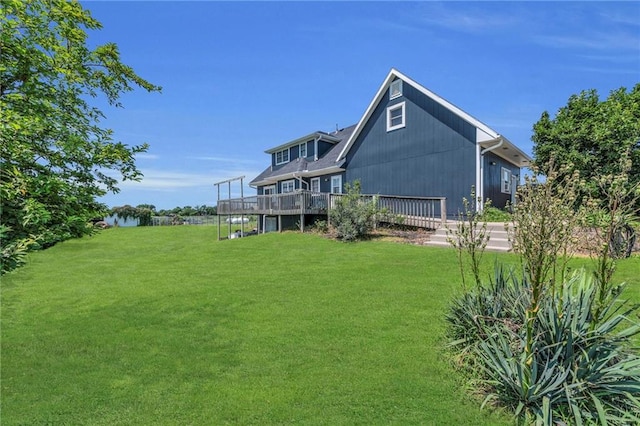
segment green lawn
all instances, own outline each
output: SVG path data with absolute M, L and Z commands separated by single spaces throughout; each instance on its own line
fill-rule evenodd
M 481 409 L 463 390 L 463 380 L 443 354 L 444 313 L 451 296 L 460 289 L 454 251 L 379 241 L 348 244 L 296 233 L 274 234 L 217 242 L 217 229 L 210 226 L 173 227 L 112 229 L 90 238 L 69 241 L 31 256 L 27 267 L 2 278 L 1 323 L 1 425 L 32 424 L 348 424 L 509 425 L 509 417 Z M 634 282 L 629 296 L 640 302 L 639 257 L 620 263 L 619 278 Z M 486 271 L 497 257 L 513 262 L 513 255 L 486 254 Z

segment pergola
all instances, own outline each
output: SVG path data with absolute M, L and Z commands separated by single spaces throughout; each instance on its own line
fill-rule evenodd
M 240 181 L 240 196 L 242 200 L 244 198 L 243 191 L 243 181 L 246 176 L 241 176 L 230 179 L 218 182 L 214 184 L 217 188 L 217 205 L 221 204 L 220 203 L 220 195 L 221 185 L 228 184 L 228 200 L 231 200 L 231 183 L 236 181 Z M 231 235 L 231 227 L 232 223 L 231 217 L 231 213 L 227 213 L 228 231 L 228 235 Z M 221 228 L 220 216 L 218 213 L 217 217 L 218 227 L 218 240 L 220 240 L 221 236 L 220 232 Z M 244 212 L 241 215 L 241 232 L 244 236 Z

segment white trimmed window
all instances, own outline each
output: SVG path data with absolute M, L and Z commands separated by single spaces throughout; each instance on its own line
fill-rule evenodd
M 503 167 L 502 169 L 501 167 L 501 192 L 503 193 L 510 194 L 512 187 L 511 189 L 512 174 L 511 170 L 508 169 Z
M 394 105 L 387 108 L 387 131 L 390 131 L 406 127 L 405 126 L 405 101 Z
M 390 100 L 402 96 L 403 92 L 402 80 L 399 79 L 392 82 L 389 88 L 389 96 Z
M 264 195 L 268 195 L 275 194 L 275 185 L 271 185 L 269 186 L 265 186 L 263 189 L 263 193 Z
M 342 192 L 342 175 L 336 175 L 331 177 L 331 193 L 334 194 L 341 194 Z
M 295 190 L 295 180 L 287 180 L 289 181 L 285 181 L 281 182 L 281 193 L 287 193 L 294 192 Z
M 284 164 L 285 163 L 289 162 L 289 148 L 282 150 L 275 153 L 276 159 L 276 165 Z
M 306 158 L 307 156 L 307 144 L 306 142 L 299 145 L 299 157 L 302 158 Z
M 310 190 L 313 192 L 320 192 L 320 178 L 312 178 L 311 181 Z

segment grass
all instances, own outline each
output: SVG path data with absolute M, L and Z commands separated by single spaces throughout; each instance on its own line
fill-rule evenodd
M 412 246 L 380 241 L 346 244 L 297 233 L 272 234 L 218 242 L 215 226 L 111 229 L 91 238 L 69 241 L 31 256 L 27 267 L 2 278 L 1 381 L 2 425 L 35 424 L 346 424 L 509 425 L 510 418 L 498 412 L 481 411 L 462 389 L 462 378 L 444 356 L 444 313 L 453 294 L 459 290 L 458 268 L 453 250 Z M 633 283 L 628 290 L 633 299 L 640 302 L 639 257 L 620 263 L 618 275 Z M 496 257 L 511 262 L 514 256 L 485 254 L 487 272 Z

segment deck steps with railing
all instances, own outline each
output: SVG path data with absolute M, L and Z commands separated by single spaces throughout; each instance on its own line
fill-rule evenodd
M 485 249 L 491 251 L 507 252 L 512 250 L 512 246 L 508 238 L 508 234 L 503 223 L 498 222 L 487 223 L 487 231 L 489 235 L 489 240 Z M 447 240 L 447 228 L 454 230 L 456 229 L 456 221 L 447 221 L 446 225 L 437 229 L 436 231 L 425 244 L 429 246 L 452 247 Z

